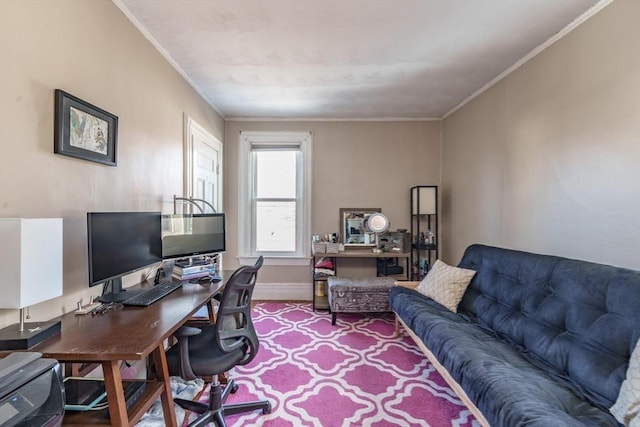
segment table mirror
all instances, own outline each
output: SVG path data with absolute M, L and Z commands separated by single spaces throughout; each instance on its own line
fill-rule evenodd
M 372 214 L 381 212 L 381 208 L 340 208 L 339 213 L 340 241 L 346 247 L 368 247 L 375 246 L 375 233 L 365 231 L 364 222 L 367 217 Z

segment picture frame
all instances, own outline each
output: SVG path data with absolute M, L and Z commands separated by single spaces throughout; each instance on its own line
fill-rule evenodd
M 60 89 L 55 89 L 54 141 L 54 153 L 113 166 L 117 166 L 117 147 L 118 117 L 100 108 L 70 94 Z
M 366 232 L 364 228 L 364 221 L 370 214 L 382 212 L 380 208 L 339 208 L 340 243 L 347 247 L 371 247 L 375 246 L 375 234 Z

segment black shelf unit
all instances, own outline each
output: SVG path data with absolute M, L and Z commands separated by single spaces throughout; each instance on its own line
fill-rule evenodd
M 410 280 L 417 281 L 422 280 L 430 268 L 439 256 L 438 204 L 438 186 L 415 186 L 410 188 L 410 225 L 411 247 L 410 263 L 411 269 L 410 276 Z M 429 231 L 432 235 L 431 239 L 429 236 Z

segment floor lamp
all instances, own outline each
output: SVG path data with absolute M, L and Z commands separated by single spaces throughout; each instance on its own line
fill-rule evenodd
M 26 307 L 63 295 L 63 251 L 62 218 L 33 219 L 11 218 L 0 218 L 0 291 L 2 295 L 0 302 L 0 309 L 20 309 L 19 323 L 0 329 L 0 350 L 19 350 L 28 349 L 49 337 L 60 333 L 60 321 L 38 322 L 25 323 L 24 311 Z

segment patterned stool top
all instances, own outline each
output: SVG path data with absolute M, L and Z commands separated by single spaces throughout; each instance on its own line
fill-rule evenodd
M 389 288 L 393 287 L 395 283 L 395 279 L 388 277 L 379 277 L 357 278 L 335 277 L 328 277 L 328 284 L 329 288 L 338 287 L 347 287 L 354 288 L 352 287 L 375 288 Z

